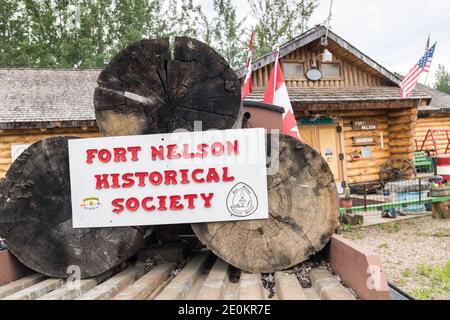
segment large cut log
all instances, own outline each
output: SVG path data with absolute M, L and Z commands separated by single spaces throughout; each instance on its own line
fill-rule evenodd
M 221 56 L 206 44 L 188 37 L 177 37 L 173 46 L 173 57 L 168 39 L 139 40 L 120 52 L 105 68 L 100 74 L 94 96 L 94 103 L 97 122 L 104 136 L 162 133 L 172 132 L 177 129 L 194 130 L 194 121 L 202 121 L 200 130 L 217 129 L 230 129 L 236 121 L 241 108 L 241 100 L 240 83 L 235 73 Z
M 279 159 L 278 170 L 274 175 L 267 175 L 269 203 L 269 219 L 211 223 L 193 224 L 192 228 L 200 240 L 217 255 L 229 263 L 243 270 L 251 272 L 272 272 L 290 267 L 303 261 L 323 248 L 334 232 L 338 225 L 338 195 L 332 172 L 324 159 L 314 149 L 288 136 L 280 135 L 279 150 L 271 159 L 271 164 Z
M 450 219 L 450 201 L 445 201 L 443 202 L 433 203 L 432 206 L 432 217 L 436 219 Z
M 121 263 L 136 253 L 144 243 L 145 229 L 130 227 L 73 229 L 72 224 L 71 201 L 69 175 L 68 148 L 68 140 L 76 137 L 54 137 L 37 142 L 25 150 L 12 165 L 0 186 L 0 237 L 5 238 L 9 250 L 23 263 L 31 269 L 49 276 L 62 278 L 70 276 L 67 272 L 67 268 L 72 265 L 79 266 L 82 278 L 98 275 Z

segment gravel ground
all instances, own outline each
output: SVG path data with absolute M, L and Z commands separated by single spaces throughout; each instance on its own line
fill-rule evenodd
M 379 254 L 384 268 L 388 276 L 388 280 L 412 296 L 419 299 L 450 299 L 450 219 L 442 220 L 434 219 L 430 216 L 400 221 L 395 221 L 383 224 L 359 228 L 353 228 L 343 231 L 343 236 L 372 249 Z

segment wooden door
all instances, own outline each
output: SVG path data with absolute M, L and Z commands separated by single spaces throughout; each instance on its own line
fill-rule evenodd
M 342 152 L 341 150 L 340 137 L 337 128 L 339 124 L 333 124 L 331 125 L 307 125 L 299 126 L 300 136 L 303 142 L 309 145 L 319 152 L 327 162 L 336 180 L 341 182 L 343 179 L 343 160 L 340 160 L 339 156 Z
M 338 134 L 336 129 L 336 125 L 333 126 L 326 125 L 322 126 L 317 126 L 317 137 L 319 141 L 317 150 L 327 162 L 336 180 L 342 180 L 340 165 L 339 154 L 340 152 L 339 147 Z
M 316 144 L 316 126 L 311 126 L 300 126 L 299 129 L 301 141 L 309 145 L 314 148 L 315 148 Z

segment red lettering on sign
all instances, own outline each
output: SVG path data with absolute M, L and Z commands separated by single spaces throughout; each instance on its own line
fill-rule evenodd
M 142 206 L 145 211 L 154 211 L 156 209 L 154 205 L 149 206 L 148 203 L 152 201 L 153 201 L 153 197 L 145 197 L 142 201 Z
M 209 168 L 207 173 L 206 180 L 207 183 L 210 183 L 211 181 L 218 182 L 220 181 L 220 178 L 215 169 L 216 168 Z
M 195 208 L 194 205 L 194 200 L 198 198 L 197 194 L 185 194 L 184 197 L 184 199 L 188 200 L 188 206 L 186 206 L 190 209 L 194 209 Z
M 176 175 L 177 177 L 177 172 L 173 170 L 166 170 L 165 172 L 164 170 L 165 176 L 165 184 L 167 185 L 172 184 L 176 185 L 177 184 Z
M 239 141 L 237 140 L 235 140 L 233 144 L 231 142 L 227 141 L 227 155 L 229 156 L 233 153 L 237 155 L 239 154 Z
M 150 183 L 156 186 L 162 183 L 163 178 L 162 174 L 156 171 L 150 173 L 149 178 Z
M 114 162 L 125 162 L 127 161 L 126 156 L 126 149 L 124 148 L 114 148 Z
M 196 153 L 196 157 L 200 157 L 203 158 L 207 156 L 208 154 L 209 153 L 205 150 L 208 148 L 208 144 L 206 144 L 202 143 L 204 144 L 199 144 L 197 147 L 198 152 Z
M 139 200 L 137 198 L 131 197 L 126 201 L 125 205 L 128 211 L 134 212 L 135 211 L 139 208 Z
M 130 152 L 131 152 L 132 155 L 131 158 L 132 161 L 138 161 L 138 152 L 141 151 L 141 147 L 139 146 L 131 146 L 126 149 Z
M 123 198 L 120 198 L 112 200 L 112 204 L 114 208 L 112 211 L 114 213 L 121 213 L 124 209 L 123 203 L 124 199 Z
M 163 211 L 167 210 L 167 206 L 166 208 L 165 203 L 167 197 L 165 196 L 158 196 L 159 204 L 158 210 Z
M 201 197 L 204 201 L 204 207 L 207 208 L 211 207 L 211 201 L 214 195 L 213 193 L 210 193 L 207 195 L 203 193 L 200 194 Z
M 219 156 L 223 154 L 225 149 L 224 145 L 222 143 L 218 142 L 214 142 L 211 146 L 211 151 L 212 155 L 217 156 Z
M 193 170 L 192 174 L 192 178 L 194 182 L 198 183 L 202 183 L 206 180 L 203 178 L 198 178 L 197 175 L 203 173 L 204 170 L 202 169 L 197 169 Z
M 188 175 L 188 171 L 190 170 L 186 169 L 180 169 L 179 171 L 181 175 L 181 179 L 180 183 L 183 184 L 188 184 L 189 182 Z
M 108 178 L 108 174 L 102 174 L 100 175 L 95 175 L 96 181 L 96 189 L 107 189 L 111 186 L 109 186 Z
M 228 173 L 228 169 L 230 168 L 226 167 L 223 167 L 223 173 L 222 180 L 225 182 L 234 181 L 234 176 L 229 176 Z
M 138 182 L 138 186 L 145 186 L 145 179 L 148 175 L 148 172 L 136 172 L 135 175 L 139 179 Z
M 175 151 L 177 150 L 177 144 L 169 144 L 171 145 L 167 145 L 167 158 L 170 159 L 176 159 L 181 158 L 181 154 Z
M 157 156 L 160 160 L 164 160 L 164 150 L 163 146 L 159 146 L 158 149 L 156 147 L 152 146 L 151 147 L 151 157 L 153 161 L 156 160 Z
M 106 163 L 110 161 L 112 156 L 110 151 L 106 149 L 101 149 L 98 153 L 98 157 L 101 162 Z
M 183 144 L 183 157 L 186 158 L 193 158 L 195 156 L 194 153 L 188 151 L 189 149 L 189 145 L 187 144 Z
M 182 196 L 177 195 L 173 195 L 169 197 L 170 201 L 170 206 L 169 206 L 171 210 L 181 210 L 185 207 L 179 202 Z
M 111 189 L 112 188 L 120 188 L 119 179 L 120 174 L 116 173 L 114 173 L 110 174 L 110 175 L 112 179 Z
M 90 164 L 93 163 L 92 159 L 95 158 L 95 154 L 99 151 L 96 149 L 87 149 L 86 152 L 87 156 L 86 161 L 86 163 Z
M 122 184 L 122 188 L 129 188 L 133 186 L 135 182 L 134 183 L 134 179 L 130 178 L 133 176 L 133 173 L 126 173 L 122 175 L 122 179 L 124 182 Z

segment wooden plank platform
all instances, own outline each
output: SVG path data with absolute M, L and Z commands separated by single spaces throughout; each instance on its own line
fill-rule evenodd
M 142 265 L 131 265 L 115 274 L 68 283 L 61 279 L 48 278 L 44 275 L 34 274 L 23 278 L 0 287 L 0 299 L 14 300 L 19 299 L 38 300 L 70 300 L 74 299 L 87 300 L 107 299 L 114 300 L 123 300 L 134 299 L 139 300 L 152 299 L 161 300 L 170 299 L 183 300 L 187 299 L 206 300 L 234 300 L 239 299 L 280 300 L 337 299 L 355 299 L 345 287 L 325 268 L 313 268 L 310 273 L 312 284 L 312 288 L 302 288 L 295 274 L 289 271 L 276 272 L 274 276 L 275 282 L 275 294 L 270 297 L 270 291 L 263 287 L 260 273 L 247 273 L 234 269 L 227 263 L 216 257 L 207 250 L 202 250 L 189 259 L 181 269 L 175 262 L 164 262 L 149 270 Z

